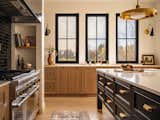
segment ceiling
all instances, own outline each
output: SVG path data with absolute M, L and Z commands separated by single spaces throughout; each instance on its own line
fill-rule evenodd
M 114 3 L 121 2 L 121 3 L 130 2 L 136 3 L 137 0 L 45 0 L 45 2 L 110 2 Z M 151 3 L 159 1 L 160 2 L 159 0 L 138 0 L 143 3 L 147 2 L 145 3 L 150 3 L 151 1 Z

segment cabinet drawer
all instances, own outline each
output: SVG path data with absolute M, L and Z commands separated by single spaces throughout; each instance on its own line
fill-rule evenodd
M 160 120 L 160 97 L 146 92 L 135 88 L 134 91 L 134 100 L 133 107 L 134 111 L 138 116 L 140 119 L 147 120 Z
M 116 84 L 115 87 L 116 98 L 121 101 L 125 103 L 124 104 L 128 105 L 129 106 L 130 105 L 131 95 L 130 86 L 128 84 L 121 82 L 118 81 L 114 84 Z
M 105 94 L 105 104 L 108 109 L 109 109 L 112 114 L 114 113 L 114 102 L 112 97 L 108 95 L 106 96 Z
M 100 82 L 102 81 L 98 81 L 98 87 L 97 85 L 98 89 L 99 89 L 104 92 L 104 85 Z
M 115 116 L 117 119 L 118 120 L 131 120 L 130 114 L 121 106 L 119 104 L 115 103 Z
M 99 99 L 103 101 L 104 103 L 104 96 L 103 92 L 99 91 L 98 90 L 98 95 Z
M 112 92 L 113 94 L 115 87 L 114 80 L 112 78 L 106 77 L 105 86 L 106 90 Z
M 99 82 L 104 85 L 105 81 L 105 77 L 100 75 L 98 75 L 98 82 Z

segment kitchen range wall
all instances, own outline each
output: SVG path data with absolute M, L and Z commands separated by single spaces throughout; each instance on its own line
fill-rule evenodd
M 10 52 L 11 36 L 11 25 L 10 18 L 5 15 L 4 13 L 0 13 L 0 70 L 9 69 L 10 67 L 10 55 L 11 57 Z

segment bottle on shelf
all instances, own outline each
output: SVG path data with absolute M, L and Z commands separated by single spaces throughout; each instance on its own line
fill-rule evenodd
M 19 67 L 21 66 L 20 61 L 20 55 L 18 55 L 17 64 L 17 70 L 18 70 L 22 69 Z
M 24 69 L 24 60 L 22 56 L 21 63 L 21 69 Z

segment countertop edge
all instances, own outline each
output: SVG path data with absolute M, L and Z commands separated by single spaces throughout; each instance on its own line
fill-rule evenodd
M 10 84 L 10 81 L 0 81 L 0 87 L 2 87 L 6 85 Z
M 156 91 L 151 88 L 145 87 L 145 86 L 134 83 L 127 80 L 113 75 L 102 71 L 100 69 L 96 69 L 96 72 L 100 72 L 104 74 L 105 75 L 109 75 L 111 77 L 116 78 L 121 81 L 124 82 L 129 83 L 127 84 L 133 85 L 133 86 L 146 91 L 156 95 L 160 96 L 160 91 Z
M 59 67 L 86 67 L 101 68 L 120 68 L 121 66 L 121 64 L 108 64 L 104 65 L 106 64 L 98 65 L 93 65 L 95 64 L 91 65 L 87 64 L 86 65 L 76 64 L 57 64 L 53 65 L 47 65 L 43 66 L 46 68 Z M 151 68 L 160 69 L 160 65 L 148 65 L 134 64 L 136 65 L 132 64 L 134 68 Z

